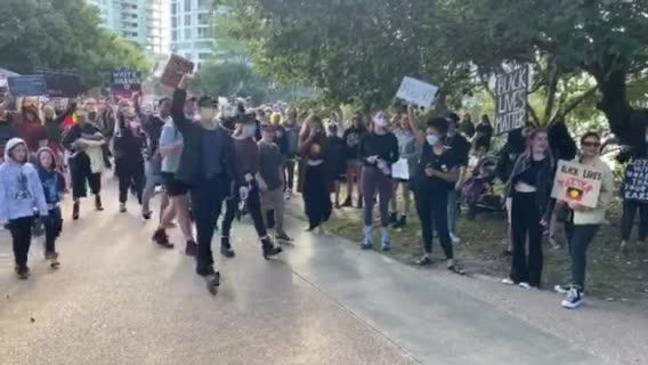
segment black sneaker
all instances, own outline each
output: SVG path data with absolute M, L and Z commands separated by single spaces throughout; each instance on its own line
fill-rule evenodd
M 152 216 L 152 212 L 150 211 L 146 212 L 142 212 L 142 219 L 146 221 L 150 220 Z
M 232 249 L 231 244 L 229 237 L 221 237 L 221 247 L 220 251 L 223 256 L 227 258 L 231 258 L 235 257 L 235 251 Z
M 283 251 L 281 247 L 279 246 L 275 246 L 270 238 L 266 238 L 262 239 L 262 246 L 263 256 L 265 259 L 269 259 L 270 257 L 275 256 L 282 252 Z
M 124 203 L 120 203 L 119 212 L 122 213 L 126 213 L 127 211 L 126 204 Z
M 192 241 L 194 240 L 189 240 L 188 242 L 187 240 L 185 251 L 186 256 L 194 257 L 198 256 L 197 255 L 198 248 L 196 242 Z
M 398 221 L 398 217 L 396 212 L 391 212 L 389 218 L 389 223 L 392 224 L 396 224 Z
M 102 203 L 101 197 L 98 195 L 96 195 L 95 198 L 95 209 L 98 211 L 103 211 L 104 209 Z
M 169 249 L 173 248 L 174 246 L 169 240 L 168 236 L 165 231 L 164 229 L 157 229 L 154 234 L 152 238 L 152 239 L 158 246 Z
M 19 279 L 24 280 L 28 279 L 30 275 L 30 269 L 25 265 L 21 266 L 16 266 L 15 270 L 17 275 Z
M 280 232 L 282 233 L 278 233 L 275 235 L 275 239 L 279 241 L 291 242 L 292 240 L 292 238 L 288 236 L 285 232 Z
M 426 255 L 425 255 L 416 261 L 416 265 L 421 266 L 428 266 L 432 264 L 433 262 L 430 256 Z
M 80 203 L 79 201 L 75 201 L 73 205 L 73 212 L 72 216 L 73 220 L 77 220 L 79 219 L 80 207 Z

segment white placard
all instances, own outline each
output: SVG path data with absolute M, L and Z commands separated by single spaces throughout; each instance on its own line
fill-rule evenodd
M 409 103 L 422 107 L 429 108 L 434 104 L 437 92 L 438 92 L 438 87 L 434 85 L 409 77 L 405 76 L 396 95 L 397 98 L 404 100 Z
M 400 158 L 396 163 L 392 164 L 391 168 L 392 170 L 392 178 L 398 179 L 409 180 L 410 178 L 409 170 L 409 166 L 407 160 L 404 158 Z

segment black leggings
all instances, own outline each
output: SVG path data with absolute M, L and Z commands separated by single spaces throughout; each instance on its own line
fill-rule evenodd
M 261 209 L 259 190 L 255 183 L 248 193 L 248 197 L 246 201 L 246 208 L 253 220 L 254 225 L 259 238 L 264 238 L 267 234 L 267 230 L 263 220 Z M 222 237 L 230 237 L 231 227 L 237 211 L 240 200 L 237 190 L 234 197 L 226 199 L 226 211 L 224 219 L 222 223 Z
M 330 198 L 328 182 L 326 170 L 324 164 L 313 166 L 304 165 L 305 171 L 303 186 L 303 196 L 305 212 L 308 218 L 310 227 L 313 228 L 328 220 L 332 212 L 332 204 Z
M 622 240 L 629 242 L 637 211 L 639 209 L 639 214 L 638 237 L 639 241 L 644 242 L 648 236 L 648 202 L 641 202 L 633 200 L 629 200 L 625 199 L 623 205 L 623 213 L 621 225 L 622 235 Z
M 424 250 L 426 254 L 431 254 L 433 246 L 433 233 L 436 229 L 442 248 L 447 259 L 453 259 L 453 249 L 451 239 L 449 235 L 447 214 L 448 210 L 447 208 L 448 192 L 431 192 L 425 189 L 416 189 L 415 194 L 415 203 L 421 224 Z
M 524 282 L 536 287 L 540 287 L 543 264 L 542 237 L 541 215 L 537 208 L 536 199 L 536 193 L 526 193 L 514 192 L 512 199 L 512 222 L 513 254 L 510 278 L 516 283 Z M 527 234 L 529 251 L 527 257 L 526 250 Z
M 288 189 L 292 190 L 294 185 L 294 176 L 296 161 L 290 158 L 285 160 L 284 176 L 286 183 L 284 187 L 284 190 Z
M 124 204 L 127 200 L 129 188 L 133 187 L 139 202 L 141 205 L 142 199 L 142 195 L 145 182 L 144 161 L 128 161 L 123 159 L 115 160 L 115 170 L 119 180 L 119 202 Z
M 45 254 L 52 254 L 56 252 L 55 244 L 56 240 L 59 236 L 62 230 L 63 221 L 60 207 L 56 207 L 49 210 L 48 216 L 43 218 L 45 229 Z
M 69 164 L 71 177 L 73 197 L 74 201 L 87 196 L 87 185 L 89 185 L 92 193 L 95 195 L 99 195 L 101 188 L 101 173 L 93 173 L 91 169 L 90 159 L 86 153 L 82 152 L 78 152 L 74 157 L 70 158 L 68 162 Z
M 31 233 L 34 217 L 25 217 L 14 219 L 9 221 L 9 226 L 12 237 L 13 247 L 15 262 L 18 267 L 26 267 L 27 263 L 29 249 L 31 244 Z

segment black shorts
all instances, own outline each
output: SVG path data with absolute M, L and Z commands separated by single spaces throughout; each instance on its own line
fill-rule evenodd
M 188 193 L 189 188 L 187 184 L 175 178 L 175 173 L 163 172 L 161 174 L 166 192 L 170 197 L 185 195 Z

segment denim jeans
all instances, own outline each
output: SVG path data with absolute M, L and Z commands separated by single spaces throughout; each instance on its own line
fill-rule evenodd
M 586 255 L 589 245 L 599 229 L 601 225 L 573 225 L 569 224 L 567 231 L 569 242 L 569 248 L 571 259 L 572 285 L 584 291 L 585 285 L 587 257 Z

